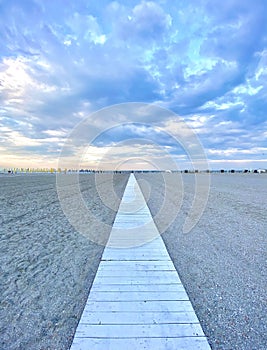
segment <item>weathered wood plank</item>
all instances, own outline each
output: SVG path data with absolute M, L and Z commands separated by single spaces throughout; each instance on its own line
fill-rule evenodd
M 152 284 L 159 283 L 171 284 L 174 283 L 182 283 L 179 279 L 174 276 L 166 276 L 162 275 L 162 276 L 158 275 L 160 276 L 126 276 L 121 277 L 115 276 L 96 276 L 94 282 L 94 283 L 99 284 L 147 284 L 154 283 Z
M 156 312 L 158 311 L 162 312 L 166 312 L 166 318 L 168 317 L 168 313 L 175 312 L 192 312 L 193 310 L 192 306 L 190 301 L 160 301 L 162 302 L 154 301 L 135 301 L 131 302 L 127 301 L 118 301 L 120 302 L 112 301 L 107 302 L 99 301 L 101 302 L 95 301 L 91 301 L 90 297 L 85 307 L 88 311 L 95 312 L 100 312 L 107 311 L 111 312 L 114 311 L 134 312 L 138 311 L 143 312 Z
M 161 283 L 163 284 L 157 283 L 154 284 L 150 283 L 152 284 L 93 284 L 92 289 L 91 287 L 91 292 L 98 291 L 117 291 L 115 292 L 124 291 L 141 291 L 155 291 L 159 292 L 162 291 L 177 292 L 184 290 L 183 284 L 179 283 L 171 284 Z
M 85 310 L 81 319 L 80 323 L 99 324 L 127 324 L 131 325 L 140 324 L 166 324 L 173 323 L 177 324 L 184 323 L 198 323 L 198 320 L 194 311 L 188 312 L 173 312 L 169 313 L 167 318 L 165 312 L 105 312 L 90 312 Z
M 152 261 L 137 262 L 134 264 L 130 263 L 132 262 L 122 261 L 102 261 L 102 262 L 99 266 L 98 271 L 121 271 L 125 269 L 128 271 L 176 271 L 175 268 L 172 263 L 171 263 L 167 261 L 166 262 L 162 261 L 158 261 L 150 262 Z
M 145 337 L 137 339 L 135 338 L 123 339 L 110 339 L 104 338 L 100 339 L 92 338 L 75 339 L 71 350 L 116 350 L 120 349 L 135 350 L 148 350 L 152 349 L 159 350 L 211 350 L 205 338 L 204 337 L 176 338 L 148 338 Z
M 142 325 L 144 324 L 128 325 L 123 324 L 119 325 L 94 325 L 82 323 L 77 330 L 76 335 L 79 338 L 83 337 L 94 338 L 134 338 L 153 337 L 193 337 L 204 336 L 201 326 L 197 323 L 191 324 L 190 323 L 184 324 L 150 324 Z
M 118 270 L 104 270 L 102 269 L 97 271 L 97 277 L 101 278 L 102 277 L 132 277 L 130 278 L 139 277 L 161 277 L 162 275 L 166 278 L 171 278 L 176 279 L 178 278 L 177 273 L 176 271 L 172 271 L 166 270 L 167 271 L 149 270 L 151 271 L 143 270 L 130 270 L 124 269 L 120 271 Z
M 159 292 L 153 291 L 139 291 L 135 292 L 131 291 L 118 292 L 118 291 L 113 292 L 109 291 L 92 291 L 90 296 L 90 300 L 95 301 L 142 301 L 155 300 L 159 301 L 166 300 L 164 301 L 173 300 L 189 300 L 187 293 L 183 290 L 178 292 L 163 291 Z

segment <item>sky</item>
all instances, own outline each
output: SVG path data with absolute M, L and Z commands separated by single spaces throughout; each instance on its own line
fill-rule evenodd
M 59 158 L 68 155 L 60 153 L 64 145 L 72 146 L 72 156 L 77 158 L 76 150 L 82 150 L 82 166 L 91 168 L 100 167 L 108 169 L 111 165 L 117 167 L 130 166 L 134 168 L 154 167 L 158 159 L 170 158 L 177 163 L 178 168 L 190 167 L 190 143 L 183 149 L 183 142 L 186 137 L 185 127 L 200 140 L 198 146 L 204 150 L 210 169 L 231 168 L 267 168 L 267 2 L 263 0 L 183 0 L 137 1 L 33 0 L 0 0 L 0 168 L 17 167 L 57 167 Z M 79 141 L 73 143 L 73 134 Z M 78 129 L 80 133 L 72 133 Z M 73 146 L 78 142 L 77 149 Z

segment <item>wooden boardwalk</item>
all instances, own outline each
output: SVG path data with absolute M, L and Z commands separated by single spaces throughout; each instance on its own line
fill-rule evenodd
M 163 241 L 155 225 L 140 189 L 133 174 L 131 174 L 118 212 L 111 233 L 108 245 L 105 249 L 84 310 L 75 334 L 71 350 L 117 350 L 125 348 L 127 350 L 140 350 L 144 349 L 159 350 L 211 350 L 186 292 L 183 286 L 167 251 Z

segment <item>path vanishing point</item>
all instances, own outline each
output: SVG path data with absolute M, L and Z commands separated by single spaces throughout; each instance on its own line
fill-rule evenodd
M 133 174 L 131 174 L 122 199 L 110 236 L 108 243 L 105 249 L 82 315 L 70 350 L 116 350 L 120 349 L 131 350 L 211 350 L 191 303 L 159 233 L 141 191 Z

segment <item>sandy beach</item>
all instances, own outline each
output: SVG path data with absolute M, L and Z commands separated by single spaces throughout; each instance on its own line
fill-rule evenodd
M 166 246 L 190 298 L 204 330 L 213 349 L 220 350 L 263 350 L 267 349 L 267 318 L 266 314 L 267 296 L 266 282 L 267 278 L 267 219 L 266 215 L 267 201 L 267 176 L 263 174 L 212 174 L 209 199 L 202 218 L 190 233 L 182 234 L 182 227 L 194 196 L 194 175 L 187 174 L 183 176 L 184 190 L 184 201 L 176 219 L 163 235 Z M 161 174 L 142 174 L 137 177 L 146 181 L 140 182 L 144 186 L 149 183 L 151 192 L 148 204 L 152 213 L 156 214 L 162 204 L 164 195 L 164 188 Z M 171 181 L 174 195 L 181 192 L 177 179 L 177 175 L 169 174 Z M 159 228 L 165 225 L 165 217 L 158 217 L 156 223 Z M 175 211 L 174 203 L 168 202 L 168 211 Z M 196 176 L 206 176 L 200 174 Z
M 1 334 L 0 349 L 11 350 L 19 349 L 50 350 L 64 350 L 69 348 L 104 248 L 77 232 L 69 223 L 61 209 L 56 190 L 56 179 L 54 175 L 16 175 L 0 177 L 1 216 L 0 295 L 0 330 Z M 189 210 L 194 194 L 194 174 L 183 174 L 184 194 L 182 205 L 176 218 L 163 235 L 166 246 L 192 302 L 204 330 L 213 349 L 222 350 L 238 349 L 243 350 L 263 350 L 267 349 L 266 284 L 266 255 L 267 247 L 266 232 L 267 176 L 263 174 L 212 174 L 209 199 L 203 215 L 192 231 L 186 234 L 182 232 L 182 227 Z M 116 213 L 103 203 L 97 192 L 93 175 L 82 175 L 81 180 L 81 189 L 89 209 L 109 225 L 113 223 Z M 161 174 L 138 174 L 137 178 L 148 200 L 148 205 L 153 215 L 158 213 L 164 197 L 164 188 Z M 122 196 L 128 178 L 128 174 L 115 174 L 114 179 L 114 188 L 118 196 Z M 168 174 L 173 193 L 179 196 L 182 192 L 176 174 Z M 109 194 L 110 188 L 107 178 L 103 173 L 101 180 L 102 192 Z M 177 213 L 177 201 L 171 199 L 167 205 L 170 212 Z M 160 228 L 166 224 L 166 217 L 158 215 L 156 225 Z M 92 233 L 101 229 L 91 226 Z M 196 176 L 207 176 L 202 173 Z
M 69 348 L 95 274 L 103 251 L 103 246 L 94 243 L 75 231 L 63 214 L 57 195 L 55 175 L 23 175 L 21 176 L 4 176 L 0 177 L 1 197 L 1 227 L 0 244 L 1 248 L 0 263 L 0 304 L 1 308 L 0 315 L 0 349 L 7 350 L 15 349 L 50 350 L 61 350 Z M 112 225 L 116 213 L 103 204 L 97 193 L 93 175 L 83 175 L 81 179 L 81 189 L 89 209 L 107 223 Z M 128 176 L 119 174 L 114 176 L 114 188 L 119 197 L 123 194 Z M 107 193 L 111 190 L 104 174 L 101 185 Z

